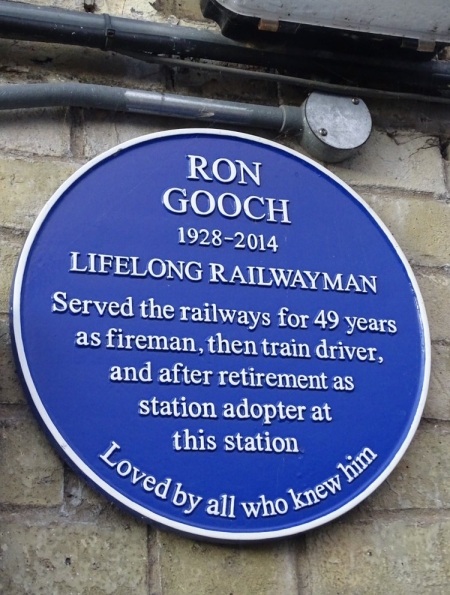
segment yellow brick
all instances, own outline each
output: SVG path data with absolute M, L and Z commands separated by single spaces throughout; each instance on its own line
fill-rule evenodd
M 15 363 L 10 342 L 9 325 L 6 316 L 0 318 L 0 403 L 24 403 L 24 397 L 23 392 L 15 368 Z
M 9 419 L 1 421 L 0 435 L 2 456 L 0 458 L 0 502 L 4 504 L 46 506 L 53 506 L 62 504 L 63 487 L 63 464 L 49 443 L 47 439 L 37 426 L 35 421 L 26 416 L 18 419 Z
M 426 266 L 448 266 L 450 262 L 450 236 L 448 232 L 450 228 L 450 205 L 442 201 L 430 199 L 389 197 L 370 195 L 363 195 L 363 197 L 379 216 L 391 232 L 411 263 Z
M 388 187 L 418 192 L 423 192 L 441 195 L 446 193 L 443 163 L 437 138 L 412 131 L 405 131 L 394 135 L 375 129 L 366 144 L 358 151 L 357 155 L 338 165 L 327 166 L 335 173 L 350 185 L 359 185 L 380 187 L 384 188 Z
M 363 509 L 386 509 L 390 510 L 401 509 L 439 509 L 446 508 L 450 499 L 450 429 L 425 423 L 421 425 L 404 456 L 394 471 L 363 505 Z
M 297 591 L 294 560 L 287 541 L 269 545 L 237 547 L 197 543 L 191 539 L 184 539 L 166 532 L 158 531 L 153 546 L 153 554 L 159 558 L 161 575 L 153 581 L 160 581 L 164 595 L 210 595 L 218 593 L 241 595 L 291 595 Z
M 436 341 L 441 340 L 450 340 L 450 277 L 443 272 L 423 269 L 416 270 L 416 276 L 424 301 L 429 321 L 431 338 Z
M 45 204 L 59 187 L 79 166 L 73 163 L 43 162 L 31 162 L 15 160 L 0 160 L 0 193 L 2 197 L 1 224 L 10 227 L 28 230 Z
M 23 235 L 0 230 L 0 261 L 1 265 L 0 270 L 0 313 L 7 313 L 9 310 L 9 305 L 10 289 L 16 264 L 25 239 Z
M 70 156 L 70 120 L 67 116 L 67 108 L 50 108 L 45 109 L 11 110 L 0 112 L 0 127 L 2 132 L 0 136 L 0 150 L 7 151 L 15 151 L 29 155 L 52 156 Z
M 300 568 L 304 565 L 311 570 L 308 587 L 307 595 L 448 595 L 450 580 L 450 522 L 446 520 L 440 521 L 419 522 L 412 520 L 389 519 L 376 521 L 363 526 L 354 525 L 343 522 L 330 525 L 307 535 L 307 555 L 299 557 Z
M 425 407 L 424 416 L 429 418 L 446 420 L 450 420 L 450 346 L 437 344 L 432 347 L 432 362 L 430 383 L 430 387 L 426 405 Z
M 147 560 L 146 539 L 146 527 L 131 519 L 127 526 L 96 526 L 88 524 L 50 523 L 21 524 L 18 520 L 1 523 L 0 536 L 0 550 L 3 560 L 0 567 L 0 592 L 6 595 L 23 595 L 27 593 L 37 595 L 148 595 L 146 588 L 146 564 Z

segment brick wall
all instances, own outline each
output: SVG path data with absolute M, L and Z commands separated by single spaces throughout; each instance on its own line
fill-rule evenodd
M 20 249 L 38 212 L 61 183 L 87 160 L 120 142 L 150 132 L 193 125 L 185 121 L 81 109 L 43 109 L 0 113 L 0 593 L 6 595 L 293 595 L 448 595 L 450 588 L 450 210 L 445 138 L 449 117 L 446 110 L 426 104 L 370 102 L 376 128 L 366 146 L 355 157 L 331 170 L 355 188 L 385 222 L 410 260 L 422 291 L 430 322 L 433 348 L 432 378 L 428 402 L 419 430 L 401 463 L 383 485 L 359 507 L 336 522 L 303 535 L 268 545 L 233 547 L 201 543 L 149 527 L 117 509 L 85 485 L 59 459 L 32 417 L 15 373 L 8 328 L 8 304 L 11 279 Z M 91 82 L 271 104 L 287 103 L 300 104 L 304 98 L 298 90 L 260 83 L 245 84 L 229 78 L 180 71 L 172 73 L 164 68 L 90 50 L 0 40 L 0 83 L 68 81 Z M 112 14 L 213 28 L 213 24 L 203 21 L 196 0 L 97 0 L 98 9 Z M 41 4 L 83 10 L 82 0 L 41 0 Z M 248 130 L 300 150 L 295 139 Z

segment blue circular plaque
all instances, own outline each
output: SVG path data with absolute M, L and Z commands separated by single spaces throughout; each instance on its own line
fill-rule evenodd
M 17 359 L 30 401 L 47 433 L 70 465 L 112 500 L 146 520 L 201 538 L 228 541 L 257 541 L 292 535 L 330 521 L 358 504 L 388 476 L 411 441 L 424 406 L 429 376 L 430 350 L 426 314 L 416 281 L 402 252 L 381 221 L 348 186 L 322 167 L 291 150 L 257 137 L 217 130 L 182 130 L 146 136 L 120 145 L 83 166 L 53 196 L 33 226 L 18 263 L 12 297 L 12 322 Z

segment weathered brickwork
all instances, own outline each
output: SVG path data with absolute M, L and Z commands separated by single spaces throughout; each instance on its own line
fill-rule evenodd
M 0 463 L 0 473 L 2 477 L 2 482 L 0 486 L 0 503 L 7 504 L 38 506 L 52 506 L 62 505 L 63 489 L 63 464 L 41 431 L 37 428 L 35 420 L 30 419 L 30 415 L 21 411 L 13 412 L 3 420 L 0 430 L 0 440 L 2 456 Z
M 389 132 L 375 129 L 364 147 L 359 151 L 357 155 L 346 162 L 331 168 L 338 175 L 350 184 L 356 186 L 368 186 L 381 189 L 386 188 L 404 190 L 414 193 L 432 193 L 437 196 L 445 196 L 446 190 L 444 175 L 444 169 L 438 139 L 410 130 Z
M 194 126 L 202 123 L 101 111 L 62 108 L 0 112 L 0 595 L 204 595 L 447 595 L 450 591 L 450 177 L 446 131 L 450 130 L 448 111 L 430 106 L 371 101 L 376 127 L 368 143 L 351 159 L 330 169 L 359 192 L 392 232 L 412 266 L 424 298 L 430 324 L 433 360 L 429 397 L 417 435 L 397 468 L 382 486 L 360 506 L 336 522 L 295 538 L 259 546 L 231 546 L 200 543 L 151 527 L 121 511 L 91 489 L 65 466 L 33 419 L 16 374 L 8 326 L 9 294 L 15 265 L 26 236 L 39 211 L 62 182 L 87 161 L 123 141 L 152 132 Z M 303 90 L 196 73 L 182 68 L 172 74 L 167 68 L 89 49 L 0 40 L 2 60 L 0 83 L 77 81 L 269 104 L 303 102 Z M 97 12 L 214 29 L 218 28 L 202 18 L 197 0 L 96 0 Z M 303 152 L 296 138 L 247 129 L 249 133 L 258 134 Z M 40 4 L 83 11 L 83 0 L 41 0 Z
M 263 595 L 276 595 L 280 593 L 295 593 L 297 588 L 295 557 L 295 546 L 288 541 L 275 545 L 267 545 L 239 547 L 205 544 L 186 540 L 166 532 L 154 533 L 151 550 L 157 555 L 158 568 L 154 570 L 153 579 L 158 581 L 164 595 L 189 595 L 193 593 L 200 595 L 207 595 L 214 592 L 235 593 L 242 595 L 252 595 L 256 593 Z
M 0 124 L 2 131 L 0 139 L 0 150 L 9 152 L 13 155 L 43 155 L 57 157 L 69 156 L 70 148 L 70 118 L 66 109 L 60 108 L 56 109 L 41 109 L 3 113 L 0 113 Z
M 378 595 L 382 594 L 403 595 L 446 595 L 450 579 L 449 551 L 450 525 L 447 518 L 424 517 L 420 519 L 415 516 L 394 517 L 381 515 L 378 519 L 362 524 L 343 522 L 332 525 L 306 537 L 306 556 L 302 556 L 301 563 L 307 565 L 309 572 L 308 584 L 305 593 L 311 595 L 318 593 L 322 595 L 335 595 L 347 593 L 362 595 Z
M 0 313 L 6 314 L 9 310 L 10 287 L 13 276 L 16 263 L 24 242 L 25 236 L 23 232 L 18 230 L 12 230 L 5 228 L 0 228 L 0 257 L 2 265 L 0 280 Z
M 42 208 L 59 186 L 61 181 L 70 176 L 78 168 L 78 164 L 73 163 L 46 161 L 29 161 L 12 159 L 10 160 L 0 160 L 0 192 L 2 196 L 2 224 L 11 230 L 23 230 L 28 231 Z
M 109 525 L 98 522 L 93 524 L 69 522 L 55 514 L 36 513 L 33 517 L 23 518 L 16 514 L 9 521 L 2 519 L 1 545 L 4 572 L 0 574 L 0 592 L 10 595 L 22 595 L 29 592 L 38 595 L 71 595 L 128 595 L 132 593 L 138 595 L 147 595 L 147 549 L 146 528 L 129 518 L 126 524 L 115 522 Z

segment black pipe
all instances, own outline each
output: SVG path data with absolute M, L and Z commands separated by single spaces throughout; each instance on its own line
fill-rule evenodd
M 207 31 L 117 17 L 104 14 L 100 15 L 32 5 L 4 0 L 0 0 L 0 36 L 4 38 L 46 42 L 81 46 L 120 52 L 121 50 L 159 53 L 184 57 L 203 58 L 249 64 L 258 64 L 271 59 L 266 50 L 250 47 L 227 39 L 218 34 Z M 279 64 L 279 58 L 275 55 L 274 61 Z
M 402 90 L 418 90 L 439 94 L 441 90 L 448 90 L 450 83 L 450 68 L 447 63 L 438 61 L 420 62 L 395 61 L 351 55 L 343 55 L 333 52 L 306 50 L 299 48 L 290 40 L 281 45 L 254 45 L 235 42 L 213 32 L 186 27 L 167 25 L 117 17 L 57 9 L 0 0 L 0 37 L 14 39 L 76 45 L 125 53 L 129 52 L 161 54 L 263 66 L 308 76 L 312 75 L 326 77 L 330 82 L 369 86 L 375 84 L 384 88 L 388 87 L 398 92 Z
M 122 52 L 125 55 L 148 62 L 168 66 L 172 68 L 187 68 L 212 73 L 219 76 L 228 74 L 248 80 L 257 80 L 290 85 L 304 89 L 310 92 L 315 91 L 329 94 L 349 96 L 363 98 L 372 98 L 396 100 L 407 100 L 450 105 L 450 95 L 447 91 L 444 96 L 433 96 L 422 94 L 390 91 L 345 85 L 338 85 L 330 83 L 257 70 L 240 69 L 203 61 L 192 61 L 174 58 L 155 56 L 148 54 L 138 54 L 131 52 Z
M 302 112 L 300 108 L 289 106 L 276 107 L 207 99 L 162 93 L 151 91 L 131 90 L 123 88 L 75 83 L 64 83 L 44 84 L 16 84 L 0 86 L 0 110 L 42 107 L 69 106 L 104 109 L 119 111 L 185 118 L 204 122 L 264 128 L 283 133 L 301 134 L 302 129 Z

